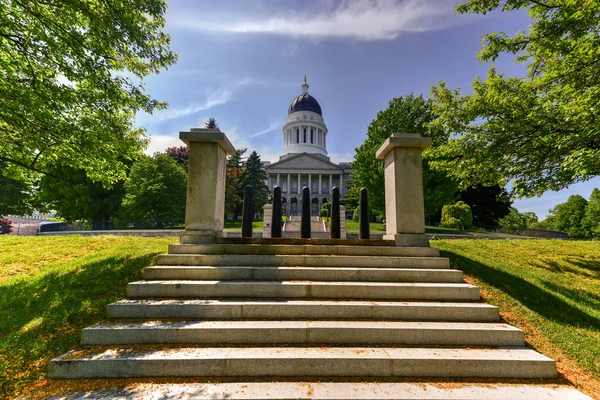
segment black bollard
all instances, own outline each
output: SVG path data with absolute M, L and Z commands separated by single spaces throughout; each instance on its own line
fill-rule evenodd
M 301 238 L 311 238 L 311 222 L 310 217 L 311 219 L 310 200 L 310 192 L 308 187 L 303 187 L 302 192 L 302 203 L 301 226 Z
M 359 226 L 359 239 L 370 239 L 370 227 L 369 223 L 368 200 L 368 193 L 366 188 L 362 188 L 360 191 L 360 203 Z
M 244 195 L 243 205 L 242 222 L 242 237 L 245 238 L 247 237 L 252 238 L 253 207 L 253 197 L 252 186 L 246 184 Z
M 282 238 L 282 213 L 281 192 L 281 188 L 275 185 L 273 193 L 272 218 L 271 225 L 271 238 Z
M 339 187 L 332 187 L 332 201 L 330 209 L 330 218 L 331 222 L 330 231 L 330 239 L 341 239 L 340 226 L 340 214 L 339 191 Z

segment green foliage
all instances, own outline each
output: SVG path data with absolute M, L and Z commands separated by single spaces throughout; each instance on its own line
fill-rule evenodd
M 22 173 L 18 180 L 3 175 L 4 172 L 8 172 L 6 163 L 0 160 L 0 216 L 13 214 L 14 215 L 28 215 L 34 210 L 34 198 L 35 190 L 33 180 L 26 174 Z
M 237 149 L 235 154 L 228 158 L 226 166 L 226 182 L 225 205 L 225 216 L 235 217 L 241 213 L 241 207 L 243 200 L 241 181 L 243 174 L 243 155 L 247 149 Z
M 187 173 L 188 169 L 189 146 L 178 146 L 170 147 L 166 149 L 166 155 L 175 160 Z
M 515 208 L 511 208 L 509 214 L 499 220 L 499 225 L 506 228 L 530 228 L 534 226 L 538 222 L 538 218 L 535 213 L 531 212 L 520 212 Z
M 358 223 L 360 219 L 360 206 L 361 205 L 357 206 L 353 212 L 352 217 L 352 221 Z
M 460 13 L 487 13 L 499 9 L 506 11 L 526 9 L 532 20 L 528 31 L 511 35 L 501 32 L 484 35 L 483 46 L 478 58 L 483 62 L 493 62 L 503 53 L 514 54 L 515 60 L 527 65 L 527 74 L 525 78 L 507 77 L 491 67 L 485 79 L 475 78 L 469 95 L 461 95 L 459 89 L 451 90 L 443 81 L 431 90 L 435 100 L 434 111 L 438 117 L 432 125 L 433 129 L 443 130 L 451 137 L 448 144 L 437 149 L 432 156 L 434 169 L 446 172 L 460 182 L 490 184 L 511 182 L 515 195 L 529 197 L 542 194 L 548 190 L 558 190 L 578 181 L 583 181 L 600 174 L 600 132 L 598 128 L 600 96 L 600 2 L 567 0 L 550 2 L 515 0 L 470 0 L 456 9 Z
M 166 4 L 165 0 L 77 0 L 67 1 L 49 0 L 45 1 L 4 1 L 0 6 L 0 146 L 0 159 L 12 165 L 46 173 L 59 161 L 65 167 L 83 170 L 90 179 L 109 184 L 126 178 L 126 161 L 140 152 L 146 142 L 142 129 L 132 127 L 135 113 L 141 110 L 148 112 L 166 106 L 145 93 L 143 78 L 176 62 L 176 56 L 169 48 L 170 37 L 164 32 Z
M 187 178 L 186 173 L 173 159 L 163 154 L 156 154 L 152 157 L 144 157 L 133 165 L 128 179 L 125 184 L 125 195 L 122 205 L 122 214 L 125 218 L 137 220 L 155 224 L 160 228 L 162 220 L 175 219 L 184 219 L 185 213 Z
M 509 214 L 511 207 L 511 198 L 504 188 L 497 184 L 492 186 L 484 186 L 480 185 L 462 190 L 459 194 L 461 200 L 470 206 L 473 214 L 473 224 L 479 227 L 488 228 L 497 226 L 501 218 Z
M 600 191 L 598 188 L 594 188 L 592 192 L 588 201 L 587 206 L 582 224 L 585 229 L 595 238 L 600 237 Z
M 329 202 L 324 202 L 319 212 L 319 217 L 324 218 L 330 218 L 331 216 L 331 203 Z
M 452 228 L 462 230 L 468 229 L 472 226 L 472 222 L 473 218 L 471 208 L 467 204 L 462 201 L 460 201 L 453 205 L 447 205 L 443 206 L 442 211 L 441 227 L 448 228 Z
M 355 208 L 355 209 L 352 216 L 352 221 L 355 222 L 359 222 L 360 218 L 360 205 Z M 380 213 L 375 210 L 371 209 L 369 211 L 369 221 L 371 222 L 375 222 L 375 220 L 379 214 Z
M 556 206 L 549 211 L 552 221 L 554 229 L 568 234 L 572 238 L 582 238 L 589 237 L 589 233 L 583 225 L 583 220 L 586 213 L 587 201 L 581 195 L 571 195 L 565 203 L 562 203 Z
M 246 185 L 250 185 L 253 189 L 253 211 L 262 214 L 264 205 L 267 204 L 270 192 L 265 182 L 268 178 L 267 172 L 263 169 L 260 157 L 256 151 L 252 151 L 246 161 L 244 169 L 241 177 L 240 186 L 241 191 L 240 196 L 243 200 L 243 191 Z
M 113 183 L 110 188 L 106 188 L 101 182 L 94 181 L 87 176 L 85 171 L 81 169 L 75 169 L 65 166 L 54 168 L 51 175 L 45 175 L 40 179 L 39 201 L 51 210 L 55 210 L 58 216 L 70 222 L 78 220 L 82 220 L 92 223 L 92 229 L 108 228 L 107 222 L 117 216 L 120 210 L 124 195 L 124 181 Z
M 378 113 L 376 119 L 372 121 L 368 128 L 367 137 L 362 145 L 356 149 L 356 154 L 354 160 L 351 164 L 354 171 L 352 175 L 353 179 L 349 195 L 357 197 L 361 187 L 368 189 L 370 207 L 379 213 L 385 213 L 385 200 L 384 171 L 383 162 L 375 158 L 376 152 L 387 138 L 393 134 L 400 133 L 416 133 L 432 138 L 435 147 L 447 141 L 447 137 L 442 130 L 434 130 L 427 126 L 436 117 L 432 110 L 432 102 L 420 96 L 416 97 L 412 94 L 409 95 L 392 99 L 389 104 L 387 109 Z M 456 183 L 447 177 L 445 173 L 433 171 L 429 168 L 426 152 L 424 152 L 423 171 L 425 214 L 427 219 L 438 213 L 440 208 L 444 205 L 454 201 L 454 195 L 457 189 Z

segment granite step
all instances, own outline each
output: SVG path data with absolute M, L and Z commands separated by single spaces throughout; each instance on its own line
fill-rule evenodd
M 300 319 L 379 320 L 383 319 L 396 320 L 494 322 L 499 320 L 499 313 L 497 307 L 483 303 L 417 302 L 370 301 L 286 300 L 188 300 L 171 299 L 167 300 L 123 300 L 107 305 L 107 318 L 122 319 L 138 319 L 193 318 L 230 320 L 237 319 L 260 319 L 267 320 Z
M 57 379 L 120 378 L 137 377 L 306 377 L 310 376 L 329 377 L 413 377 L 476 378 L 518 378 L 522 379 L 557 378 L 555 361 L 527 348 L 492 348 L 486 349 L 359 347 L 342 348 L 328 347 L 191 347 L 144 349 L 119 347 L 97 350 L 74 350 L 49 362 L 49 377 Z
M 366 256 L 390 256 L 413 257 L 439 257 L 439 249 L 425 247 L 401 247 L 379 246 L 320 245 L 264 245 L 242 244 L 213 244 L 201 245 L 179 244 L 169 245 L 169 254 L 234 254 L 257 255 L 343 255 Z
M 156 265 L 218 266 L 293 266 L 316 267 L 337 267 L 392 268 L 407 268 L 446 269 L 450 268 L 449 259 L 437 257 L 423 257 L 365 256 L 321 255 L 261 255 L 227 254 L 223 255 L 215 254 L 208 255 L 172 254 L 157 255 Z
M 427 322 L 369 321 L 259 321 L 171 321 L 117 322 L 101 323 L 85 328 L 82 332 L 81 344 L 86 345 L 164 344 L 242 344 L 253 345 L 257 344 L 332 345 L 404 345 L 463 346 L 524 346 L 524 336 L 521 330 L 503 323 Z
M 282 267 L 224 266 L 154 266 L 143 269 L 143 280 L 167 280 L 171 279 L 186 280 L 257 280 L 261 281 L 284 280 L 348 281 L 391 282 L 463 282 L 463 271 L 451 269 L 442 269 L 378 268 L 314 267 Z
M 480 300 L 479 287 L 463 283 L 414 283 L 392 282 L 337 282 L 315 281 L 201 281 L 179 280 L 161 280 L 159 281 L 141 281 L 129 283 L 127 287 L 127 297 L 133 298 L 287 298 L 338 299 L 336 300 L 355 299 L 388 300 L 475 301 Z

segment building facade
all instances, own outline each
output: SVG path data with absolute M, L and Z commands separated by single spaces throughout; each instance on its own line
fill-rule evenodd
M 277 184 L 282 188 L 282 205 L 287 215 L 300 215 L 302 207 L 302 187 L 309 187 L 311 195 L 311 214 L 316 216 L 323 203 L 331 199 L 332 187 L 339 187 L 341 197 L 347 193 L 346 182 L 351 179 L 350 175 L 352 171 L 349 162 L 333 163 L 328 156 L 327 147 L 328 130 L 323 115 L 321 107 L 315 98 L 308 93 L 309 86 L 305 76 L 302 88 L 302 93 L 293 100 L 288 109 L 288 116 L 282 129 L 283 139 L 283 153 L 277 162 L 264 164 L 269 178 L 267 184 L 271 192 Z

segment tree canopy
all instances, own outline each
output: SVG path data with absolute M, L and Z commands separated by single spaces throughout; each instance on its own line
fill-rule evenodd
M 243 192 L 246 185 L 252 186 L 253 190 L 253 211 L 258 212 L 262 214 L 264 205 L 267 204 L 269 196 L 269 189 L 265 182 L 268 178 L 268 176 L 262 165 L 260 157 L 256 151 L 254 150 L 247 158 L 242 176 L 241 175 L 240 194 L 241 198 L 243 198 Z
M 438 117 L 432 126 L 451 135 L 448 145 L 437 148 L 434 167 L 444 171 L 462 182 L 491 184 L 512 182 L 514 193 L 519 196 L 538 196 L 548 190 L 559 190 L 574 182 L 583 181 L 600 174 L 600 127 L 599 121 L 600 84 L 600 2 L 569 0 L 470 0 L 456 8 L 459 13 L 488 13 L 498 9 L 504 11 L 527 10 L 532 21 L 527 32 L 521 32 L 511 35 L 497 31 L 483 36 L 483 47 L 478 58 L 483 62 L 493 62 L 503 53 L 514 54 L 516 60 L 527 65 L 526 77 L 507 77 L 491 66 L 486 79 L 477 78 L 473 81 L 471 94 L 461 96 L 460 89 L 451 89 L 443 82 L 433 88 L 434 110 Z
M 362 145 L 356 149 L 355 160 L 350 164 L 354 170 L 352 174 L 353 181 L 350 189 L 356 198 L 358 190 L 363 187 L 367 188 L 369 195 L 369 205 L 374 211 L 385 212 L 384 166 L 382 161 L 375 158 L 376 152 L 388 137 L 396 133 L 418 133 L 424 136 L 431 137 L 435 146 L 445 143 L 447 139 L 443 131 L 432 129 L 427 125 L 436 118 L 432 110 L 432 103 L 421 95 L 417 97 L 411 94 L 390 100 L 388 109 L 379 112 L 368 128 L 367 137 Z M 432 171 L 429 167 L 427 153 L 424 153 L 423 170 L 425 212 L 426 220 L 438 213 L 444 204 L 453 203 L 457 184 L 443 172 Z
M 91 179 L 108 185 L 125 178 L 126 170 L 124 164 L 141 151 L 146 141 L 142 129 L 133 127 L 133 118 L 138 110 L 150 112 L 165 105 L 144 92 L 143 78 L 176 62 L 176 56 L 169 48 L 170 37 L 162 31 L 165 24 L 164 14 L 167 6 L 165 0 L 73 0 L 68 2 L 57 0 L 38 1 L 14 0 L 0 2 L 0 159 L 12 168 L 18 167 L 47 174 L 56 163 L 83 171 Z

